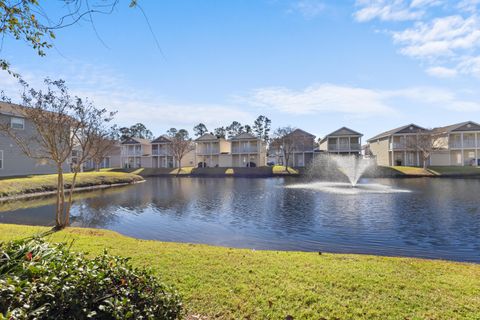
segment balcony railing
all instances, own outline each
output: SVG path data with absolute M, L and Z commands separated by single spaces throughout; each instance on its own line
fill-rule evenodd
M 449 143 L 449 147 L 452 148 L 476 148 L 476 147 L 480 148 L 480 141 L 476 144 L 474 140 L 463 140 L 463 146 L 461 141 L 452 141 Z
M 124 156 L 142 156 L 142 154 L 143 154 L 141 150 L 123 150 L 121 154 Z
M 170 155 L 169 150 L 162 149 L 158 150 L 153 149 L 152 151 L 152 155 L 157 156 L 168 156 Z
M 256 147 L 233 147 L 232 149 L 232 153 L 256 153 L 258 152 L 258 148 Z
M 197 154 L 218 154 L 219 152 L 219 148 L 215 148 L 216 147 L 212 148 L 203 148 L 197 149 Z
M 329 145 L 328 146 L 328 150 L 331 151 L 360 151 L 361 149 L 361 148 L 360 144 L 349 144 L 351 145 L 345 144 L 331 144 Z
M 394 142 L 390 144 L 390 148 L 391 150 L 398 149 L 406 149 L 406 144 L 402 142 Z

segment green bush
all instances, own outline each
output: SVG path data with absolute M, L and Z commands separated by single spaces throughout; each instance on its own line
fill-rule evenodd
M 109 255 L 105 252 L 100 256 L 90 259 L 81 254 L 71 252 L 66 244 L 52 245 L 40 239 L 30 239 L 0 244 L 0 319 L 135 319 L 179 319 L 182 310 L 181 300 L 175 291 L 158 282 L 148 271 L 134 268 L 128 263 L 128 259 Z

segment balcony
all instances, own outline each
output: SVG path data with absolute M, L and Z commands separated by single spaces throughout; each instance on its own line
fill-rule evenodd
M 463 146 L 461 141 L 450 141 L 449 146 L 451 148 L 455 148 L 459 149 L 464 148 L 476 148 L 480 147 L 480 142 L 476 145 L 475 141 L 473 140 L 463 140 Z
M 219 147 L 213 147 L 211 148 L 198 148 L 196 152 L 197 154 L 202 155 L 219 154 Z
M 328 147 L 328 151 L 341 152 L 360 151 L 361 149 L 361 148 L 360 144 L 357 144 L 353 143 L 349 145 L 347 144 L 329 144 Z
M 142 156 L 143 154 L 141 150 L 122 150 L 122 156 Z
M 401 150 L 406 149 L 406 144 L 403 142 L 392 142 L 394 143 L 390 143 L 390 149 L 393 150 Z
M 152 151 L 152 155 L 155 156 L 170 156 L 169 150 L 163 149 L 157 150 L 159 149 L 153 149 Z
M 232 152 L 233 154 L 248 153 L 258 153 L 258 148 L 253 146 L 251 147 L 242 147 L 244 146 L 236 147 L 235 146 L 232 148 Z

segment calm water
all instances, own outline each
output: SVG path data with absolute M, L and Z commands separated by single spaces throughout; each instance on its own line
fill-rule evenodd
M 166 178 L 149 178 L 147 182 L 142 184 L 78 195 L 73 210 L 73 225 L 79 226 L 111 229 L 133 237 L 169 241 L 203 243 L 226 246 L 262 249 L 340 252 L 439 258 L 463 261 L 480 262 L 480 180 L 468 179 L 387 179 L 361 180 L 361 188 L 353 189 L 341 184 L 321 182 L 309 183 L 294 179 L 274 178 L 270 179 Z M 53 199 L 47 198 L 0 205 L 0 223 L 51 225 L 53 221 Z

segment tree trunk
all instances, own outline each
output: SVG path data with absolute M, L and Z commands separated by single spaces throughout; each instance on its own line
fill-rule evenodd
M 55 228 L 60 229 L 61 229 L 62 225 L 62 211 L 63 206 L 61 200 L 61 195 L 63 183 L 63 170 L 61 166 L 62 165 L 58 166 L 57 167 L 57 183 L 56 204 L 56 223 Z
M 59 213 L 58 219 L 59 223 L 58 228 L 62 229 L 65 226 L 63 217 L 64 213 L 65 203 L 64 180 L 63 169 L 60 164 L 58 171 L 58 175 L 59 187 L 57 191 L 57 195 L 59 198 L 59 202 L 58 215 Z
M 95 171 L 98 172 L 100 171 L 100 163 L 99 162 L 95 162 Z
M 289 173 L 288 166 L 288 162 L 289 158 L 287 154 L 288 153 L 284 153 L 284 158 L 285 162 L 284 166 L 285 164 L 285 170 L 288 174 Z
M 177 176 L 180 175 L 181 169 L 181 158 L 180 158 L 176 161 L 178 161 L 178 165 Z
M 74 173 L 71 184 L 68 199 L 67 206 L 65 212 L 65 216 L 64 227 L 65 227 L 69 225 L 70 215 L 71 205 L 72 207 L 73 195 L 75 186 L 78 173 L 78 167 L 74 172 Z

